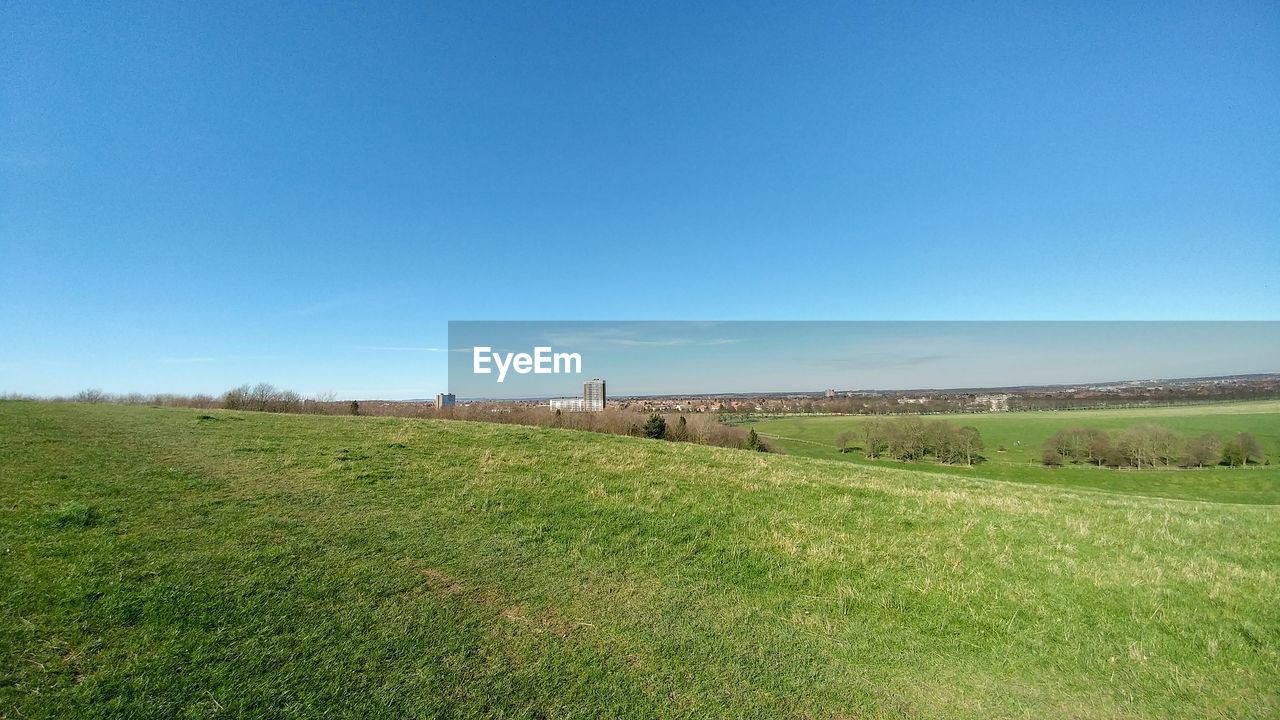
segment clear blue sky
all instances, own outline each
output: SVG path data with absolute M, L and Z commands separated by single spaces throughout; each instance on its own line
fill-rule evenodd
M 305 4 L 15 2 L 0 5 L 0 392 L 212 391 L 259 379 L 298 390 L 361 397 L 422 397 L 444 388 L 445 358 L 421 348 L 444 346 L 448 319 L 1276 319 L 1280 307 L 1280 3 L 1249 3 L 521 3 Z

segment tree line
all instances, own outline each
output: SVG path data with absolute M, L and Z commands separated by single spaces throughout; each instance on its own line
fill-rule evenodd
M 993 394 L 1003 397 L 1004 411 L 1071 410 L 1166 406 L 1280 398 L 1280 376 L 1265 376 L 1243 379 L 1229 383 L 1187 380 L 1160 387 L 1127 387 L 1109 390 L 1075 389 L 1014 388 L 979 392 L 954 390 L 863 393 L 832 398 L 777 396 L 738 397 L 723 400 L 725 408 L 718 411 L 730 422 L 750 422 L 752 417 L 790 414 L 889 415 L 983 414 L 992 412 L 990 399 Z
M 1233 467 L 1245 466 L 1251 462 L 1262 462 L 1266 459 L 1257 440 L 1250 433 L 1242 432 L 1224 441 L 1214 433 L 1192 435 L 1154 424 L 1142 424 L 1111 433 L 1095 428 L 1079 426 L 1061 429 L 1046 440 L 1042 450 L 1042 464 L 1055 467 L 1073 463 L 1112 467 L 1153 468 L 1166 467 L 1202 468 L 1223 464 Z
M 751 430 L 720 424 L 714 416 L 644 413 L 612 407 L 597 412 L 563 412 L 546 407 L 515 403 L 484 403 L 437 408 L 431 403 L 399 401 L 339 401 L 330 393 L 307 399 L 296 392 L 265 383 L 234 387 L 216 398 L 210 395 L 138 394 L 118 395 L 95 390 L 86 390 L 69 397 L 47 398 L 54 402 L 100 403 L 235 410 L 295 414 L 352 415 L 460 420 L 553 427 L 767 452 L 781 452 Z M 37 397 L 12 395 L 0 399 L 41 400 Z
M 872 419 L 865 422 L 855 431 L 844 432 L 837 437 L 836 446 L 843 453 L 859 448 L 868 459 L 888 458 L 906 462 L 930 459 L 937 463 L 972 465 L 983 460 L 984 445 L 980 432 L 972 426 L 957 427 L 948 421 L 942 420 L 925 421 L 917 417 Z
M 695 421 L 696 425 L 691 425 L 686 416 L 680 414 L 674 422 L 669 423 L 661 413 L 652 413 L 642 426 L 632 426 L 628 435 L 680 442 L 693 442 L 699 444 L 720 444 L 706 442 L 707 436 L 698 430 L 697 425 L 706 428 L 708 423 Z M 759 452 L 780 452 L 777 448 L 767 444 L 765 440 L 759 436 L 754 428 L 750 428 L 739 442 L 737 432 L 729 446 Z M 740 429 L 719 425 L 726 430 L 739 431 Z M 561 412 L 556 410 L 557 416 Z

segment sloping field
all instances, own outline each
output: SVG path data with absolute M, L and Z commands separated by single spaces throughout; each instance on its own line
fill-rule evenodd
M 906 466 L 953 475 L 1085 488 L 1137 495 L 1255 504 L 1280 504 L 1280 405 L 1280 401 L 1270 400 L 1217 404 L 1128 409 L 943 415 L 925 416 L 925 421 L 944 419 L 957 426 L 973 426 L 981 432 L 986 448 L 986 461 L 976 467 L 945 467 L 927 463 Z M 1164 426 L 1190 436 L 1213 432 L 1224 440 L 1242 431 L 1255 435 L 1265 453 L 1276 459 L 1264 466 L 1125 471 L 1087 466 L 1044 468 L 1040 461 L 1044 440 L 1062 428 L 1083 426 L 1113 431 L 1147 423 Z M 836 436 L 845 431 L 857 432 L 867 416 L 788 416 L 751 423 L 757 430 L 790 454 L 881 467 L 904 467 L 895 461 L 867 461 L 860 452 L 840 453 L 835 447 Z
M 1129 497 L 566 431 L 479 424 L 6 402 L 0 410 L 0 717 L 796 717 L 1240 718 L 1280 714 L 1280 509 Z

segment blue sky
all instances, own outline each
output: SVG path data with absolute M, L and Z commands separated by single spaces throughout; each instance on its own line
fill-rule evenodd
M 69 393 L 89 386 L 114 391 L 218 391 L 243 382 L 267 381 L 297 390 L 360 397 L 423 397 L 444 388 L 446 328 L 453 319 L 1276 319 L 1280 308 L 1280 6 L 1275 3 L 830 3 L 684 3 L 64 4 L 18 1 L 0 6 L 0 392 Z

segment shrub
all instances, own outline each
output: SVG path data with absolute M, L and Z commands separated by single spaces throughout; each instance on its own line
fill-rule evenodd
M 109 398 L 102 390 L 96 389 L 88 389 L 81 391 L 74 396 L 72 401 L 84 403 L 99 403 L 106 402 Z
M 669 440 L 679 442 L 686 442 L 690 440 L 690 434 L 688 422 L 685 416 L 681 415 L 677 420 L 674 427 L 668 427 L 666 438 Z
M 667 431 L 667 425 L 665 420 L 660 414 L 654 413 L 648 419 L 643 427 L 643 432 L 646 437 L 653 439 L 662 439 L 666 437 Z

